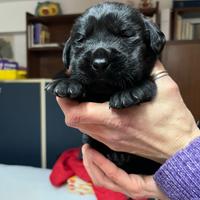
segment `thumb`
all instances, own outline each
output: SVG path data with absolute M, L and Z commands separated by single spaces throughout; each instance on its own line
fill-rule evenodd
M 79 103 L 75 101 L 71 100 L 67 98 L 62 98 L 57 96 L 56 98 L 57 102 L 64 114 L 65 116 L 70 110 L 71 109 L 76 106 L 80 104 Z

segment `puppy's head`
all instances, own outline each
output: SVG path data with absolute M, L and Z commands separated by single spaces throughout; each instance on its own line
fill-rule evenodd
M 94 6 L 90 8 L 80 17 L 76 21 L 72 29 L 70 37 L 66 43 L 63 53 L 63 60 L 66 67 L 71 66 L 71 71 L 72 75 L 87 84 L 98 81 L 112 82 L 113 83 L 118 84 L 123 87 L 129 86 L 143 80 L 147 76 L 149 75 L 153 66 L 165 43 L 165 38 L 163 33 L 150 21 L 142 15 L 135 9 L 127 5 L 119 3 L 102 3 Z

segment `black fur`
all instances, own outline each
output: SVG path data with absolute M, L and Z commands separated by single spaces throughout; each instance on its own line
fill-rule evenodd
M 66 67 L 70 68 L 71 72 L 70 76 L 55 80 L 47 86 L 47 90 L 58 96 L 71 98 L 80 101 L 84 101 L 103 102 L 108 101 L 111 108 L 119 109 L 137 105 L 143 102 L 150 101 L 156 94 L 156 86 L 150 75 L 153 67 L 165 43 L 165 39 L 164 34 L 160 31 L 156 25 L 146 18 L 135 9 L 127 5 L 120 3 L 102 3 L 89 8 L 82 16 L 78 18 L 73 26 L 70 37 L 67 41 L 63 53 L 63 61 Z M 94 148 L 102 153 L 120 167 L 130 173 L 152 174 L 157 170 L 160 164 L 150 160 L 134 155 L 126 153 L 113 151 L 101 143 L 85 135 L 85 142 L 89 143 Z

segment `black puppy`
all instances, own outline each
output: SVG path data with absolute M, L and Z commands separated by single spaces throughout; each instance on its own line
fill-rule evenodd
M 127 5 L 119 3 L 102 3 L 89 8 L 82 16 L 78 18 L 73 26 L 70 37 L 65 45 L 63 53 L 63 60 L 67 69 L 70 68 L 70 75 L 67 75 L 63 78 L 57 79 L 50 83 L 46 89 L 52 93 L 60 97 L 66 97 L 81 101 L 103 102 L 108 101 L 111 108 L 119 109 L 128 107 L 139 104 L 146 101 L 150 101 L 156 94 L 156 86 L 150 75 L 153 67 L 165 43 L 165 38 L 163 33 L 149 20 L 142 15 L 135 9 Z M 126 153 L 113 151 L 101 143 L 85 135 L 85 141 L 115 163 L 117 165 L 129 173 L 152 174 L 157 170 L 160 164 L 138 156 Z

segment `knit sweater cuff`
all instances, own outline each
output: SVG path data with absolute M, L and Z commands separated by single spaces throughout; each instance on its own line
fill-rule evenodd
M 194 140 L 185 148 L 179 151 L 165 162 L 155 174 L 154 179 L 161 190 L 167 195 L 170 200 L 196 200 L 200 199 L 200 137 L 199 137 Z

